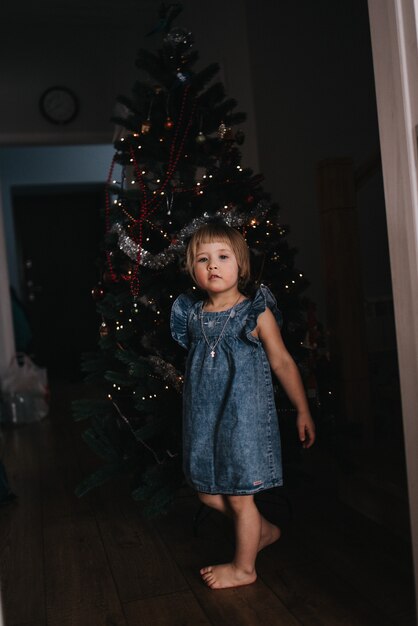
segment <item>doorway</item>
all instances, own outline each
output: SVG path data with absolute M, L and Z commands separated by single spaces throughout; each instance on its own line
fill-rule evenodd
M 55 185 L 35 187 L 16 187 L 12 189 L 12 201 L 15 230 L 21 301 L 26 312 L 32 335 L 30 350 L 38 364 L 47 367 L 49 377 L 74 381 L 81 379 L 80 361 L 82 352 L 96 349 L 99 320 L 91 294 L 91 290 L 99 280 L 98 262 L 100 243 L 103 237 L 101 210 L 104 205 L 104 185 Z

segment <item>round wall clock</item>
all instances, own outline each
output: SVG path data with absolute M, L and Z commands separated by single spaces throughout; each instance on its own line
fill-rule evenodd
M 40 109 L 43 116 L 50 122 L 56 124 L 67 124 L 76 118 L 79 108 L 79 104 L 76 96 L 69 88 L 62 86 L 53 86 L 46 90 L 42 95 L 40 99 Z

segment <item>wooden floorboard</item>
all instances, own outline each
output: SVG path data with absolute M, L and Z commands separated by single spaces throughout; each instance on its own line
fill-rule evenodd
M 45 531 L 45 551 L 47 624 L 64 626 L 113 624 L 111 626 L 127 626 L 121 605 L 94 518 L 77 516 L 77 518 L 65 518 L 46 523 Z
M 374 522 L 363 517 L 343 504 L 334 502 L 330 505 L 330 499 L 317 493 L 316 498 L 298 505 L 295 497 L 297 512 L 295 526 L 296 531 L 301 538 L 302 545 L 309 545 L 312 553 L 316 558 L 321 559 L 333 574 L 341 573 L 353 591 L 358 596 L 366 596 L 374 608 L 390 619 L 402 609 L 413 610 L 414 598 L 412 582 L 413 573 L 410 549 L 403 539 L 394 537 Z M 321 515 L 315 514 L 320 509 Z M 301 514 L 302 508 L 305 513 Z
M 8 432 L 5 441 L 4 462 L 13 491 L 18 495 L 18 501 L 0 508 L 0 574 L 3 608 L 6 624 L 45 623 L 45 596 L 44 573 L 43 536 L 40 477 L 39 430 L 35 424 L 17 430 Z
M 386 623 L 382 616 L 377 614 L 373 607 L 353 590 L 340 575 L 333 573 L 320 559 L 314 558 L 308 546 L 300 541 L 300 536 L 293 528 L 289 528 L 280 541 L 259 556 L 258 565 L 260 575 L 267 585 L 281 598 L 284 603 L 298 618 L 304 624 L 319 626 L 381 626 Z
M 84 471 L 75 452 L 72 434 L 61 421 L 52 419 L 43 421 L 38 425 L 39 433 L 40 474 L 42 499 L 45 519 L 49 521 L 61 519 L 67 517 L 74 517 L 94 514 L 91 496 L 84 498 L 77 498 L 74 492 L 74 486 L 84 478 Z
M 45 621 L 39 621 L 35 622 L 31 621 L 30 622 L 20 623 L 21 624 L 16 624 L 16 626 L 43 626 L 45 625 Z
M 168 553 L 164 544 L 153 523 L 141 518 L 137 507 L 130 497 L 123 484 L 118 489 L 114 488 L 101 492 L 101 496 L 97 501 L 95 512 L 109 563 L 118 591 L 121 602 L 126 603 L 149 597 L 156 597 L 176 592 L 188 591 L 188 586 L 175 563 Z
M 317 485 L 295 486 L 259 495 L 259 506 L 267 517 L 283 526 L 283 538 L 260 554 L 257 563 L 258 579 L 255 584 L 243 588 L 212 591 L 202 583 L 198 570 L 205 564 L 224 562 L 233 555 L 233 535 L 230 523 L 213 511 L 200 523 L 198 537 L 193 536 L 193 517 L 199 504 L 195 496 L 188 488 L 180 492 L 168 516 L 152 521 L 142 519 L 137 503 L 131 499 L 126 479 L 110 483 L 80 499 L 74 495 L 74 488 L 89 471 L 100 464 L 81 439 L 81 433 L 86 424 L 74 424 L 70 416 L 69 400 L 86 395 L 84 390 L 74 386 L 54 390 L 51 415 L 41 423 L 5 431 L 5 464 L 12 487 L 18 496 L 18 502 L 0 508 L 0 573 L 5 626 L 184 626 L 415 626 L 411 550 L 407 542 L 339 502 Z M 293 511 L 292 518 L 284 495 L 288 497 Z
M 125 611 L 129 626 L 210 626 L 211 624 L 196 599 L 192 592 L 189 590 L 161 596 L 145 598 L 125 605 Z
M 83 476 L 83 470 L 74 449 L 71 429 L 66 427 L 65 420 L 55 419 L 53 414 L 51 419 L 40 423 L 39 428 L 42 440 L 40 446 L 41 458 L 40 462 L 42 493 L 45 573 L 47 624 L 65 626 L 95 624 L 112 624 L 112 626 L 127 626 L 121 603 L 103 545 L 95 515 L 92 496 L 82 499 L 76 498 L 73 489 Z

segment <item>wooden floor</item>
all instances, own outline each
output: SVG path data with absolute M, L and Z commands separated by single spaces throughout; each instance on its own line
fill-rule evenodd
M 258 579 L 254 585 L 231 590 L 212 591 L 201 583 L 198 571 L 202 565 L 224 561 L 234 553 L 230 526 L 217 514 L 211 513 L 202 520 L 197 538 L 193 536 L 192 520 L 198 506 L 194 495 L 186 490 L 180 493 L 171 514 L 157 521 L 147 522 L 141 519 L 124 483 L 108 485 L 81 499 L 74 497 L 73 491 L 80 479 L 96 464 L 79 436 L 84 425 L 72 423 L 67 400 L 80 392 L 73 387 L 53 393 L 52 414 L 41 423 L 6 431 L 4 460 L 12 487 L 18 496 L 17 502 L 0 508 L 0 570 L 5 626 L 204 626 L 415 626 L 410 548 L 406 542 L 340 503 L 312 484 L 265 493 L 258 502 L 266 516 L 282 525 L 283 535 L 280 541 L 260 554 L 257 565 Z

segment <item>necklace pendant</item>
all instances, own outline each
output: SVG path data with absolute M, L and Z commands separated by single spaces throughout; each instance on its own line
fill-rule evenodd
M 213 359 L 215 356 L 215 351 L 213 350 L 211 350 L 210 354 Z

